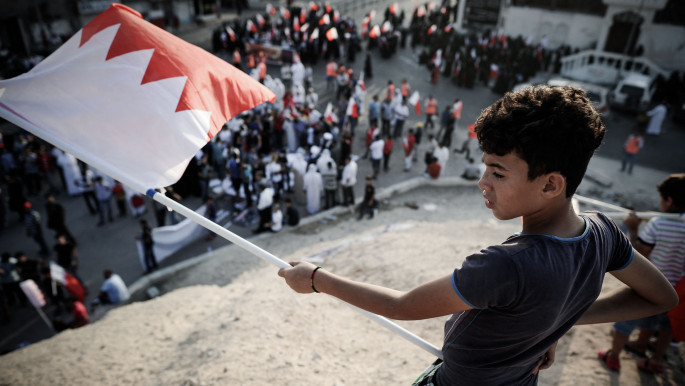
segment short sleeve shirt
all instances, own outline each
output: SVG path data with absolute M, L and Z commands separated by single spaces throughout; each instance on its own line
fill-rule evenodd
M 685 214 L 678 218 L 674 218 L 654 217 L 644 226 L 639 235 L 639 238 L 642 243 L 653 248 L 649 256 L 649 260 L 662 272 L 672 285 L 675 285 L 681 278 L 685 277 Z
M 445 340 L 442 351 L 446 361 L 438 373 L 438 384 L 512 384 L 535 385 L 538 377 L 531 374 L 532 368 L 547 349 L 570 329 L 599 295 L 606 272 L 625 268 L 633 259 L 633 250 L 629 241 L 612 221 L 600 213 L 584 213 L 586 228 L 581 236 L 565 239 L 547 235 L 527 234 L 514 235 L 500 245 L 490 247 L 468 257 L 460 268 L 454 271 L 452 281 L 455 292 L 473 309 L 452 316 L 445 326 Z

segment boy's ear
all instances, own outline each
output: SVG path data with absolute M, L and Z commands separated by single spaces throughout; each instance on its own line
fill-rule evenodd
M 542 191 L 544 195 L 550 198 L 555 197 L 561 194 L 565 194 L 566 186 L 566 178 L 558 172 L 553 172 L 546 175 L 544 182 L 545 184 Z

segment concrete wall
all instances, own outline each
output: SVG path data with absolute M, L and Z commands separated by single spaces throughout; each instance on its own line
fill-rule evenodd
M 548 48 L 555 48 L 563 44 L 567 44 L 574 48 L 586 49 L 603 48 L 603 44 L 597 47 L 598 39 L 605 39 L 612 22 L 612 14 L 602 17 L 589 15 L 550 11 L 539 9 L 523 7 L 504 7 L 502 11 L 503 30 L 506 35 L 529 37 L 536 43 L 546 34 L 548 41 Z M 639 38 L 637 44 L 643 46 L 644 50 L 643 56 L 650 59 L 667 71 L 677 70 L 685 72 L 685 27 L 651 23 L 650 17 L 642 24 Z M 619 9 L 612 13 L 626 9 Z
M 638 41 L 638 45 L 642 45 L 645 49 L 643 56 L 649 58 L 666 70 L 670 71 L 674 70 L 685 71 L 685 28 L 676 26 L 659 24 L 652 25 L 648 31 L 643 27 Z
M 526 38 L 530 37 L 535 44 L 540 41 L 543 36 L 547 36 L 549 48 L 556 48 L 561 45 L 566 44 L 583 49 L 594 48 L 597 42 L 597 37 L 600 31 L 603 19 L 597 16 L 545 10 L 525 7 L 504 7 L 502 10 L 503 30 L 505 34 L 512 36 L 520 35 Z

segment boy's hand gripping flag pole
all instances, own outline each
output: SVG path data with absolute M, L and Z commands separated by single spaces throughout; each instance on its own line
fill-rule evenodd
M 228 63 L 143 20 L 139 13 L 121 4 L 114 5 L 94 19 L 56 51 L 27 73 L 12 79 L 0 81 L 0 116 L 40 137 L 139 192 L 145 194 L 257 256 L 281 268 L 288 268 L 289 264 L 155 190 L 174 184 L 182 175 L 191 159 L 231 118 L 244 111 L 275 98 L 274 93 Z M 432 354 L 441 357 L 439 349 L 383 317 L 352 306 L 353 308 Z

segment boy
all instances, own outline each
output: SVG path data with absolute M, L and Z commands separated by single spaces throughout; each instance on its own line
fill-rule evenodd
M 680 218 L 654 217 L 645 226 L 638 235 L 638 230 L 641 219 L 633 215 L 625 219 L 625 224 L 628 229 L 629 238 L 633 246 L 639 253 L 648 258 L 664 275 L 673 286 L 685 276 L 685 254 L 682 248 L 685 238 L 685 184 L 685 174 L 672 174 L 657 186 L 661 199 L 660 205 L 663 212 L 681 214 Z M 668 317 L 664 314 L 659 314 L 638 320 L 621 321 L 615 324 L 611 350 L 601 350 L 598 354 L 599 359 L 605 363 L 609 369 L 616 371 L 620 370 L 619 354 L 623 348 L 644 357 L 649 341 L 655 330 L 659 331 L 653 354 L 650 358 L 637 361 L 637 367 L 642 370 L 653 373 L 663 373 L 663 359 L 673 336 L 671 326 Z M 636 342 L 628 342 L 629 336 L 637 325 L 643 327 Z
M 602 141 L 604 129 L 601 119 L 582 90 L 569 87 L 553 88 L 543 86 L 509 93 L 483 111 L 475 126 L 484 154 L 485 172 L 479 182 L 487 206 L 499 220 L 522 217 L 522 231 L 500 245 L 492 246 L 470 256 L 454 272 L 405 292 L 347 280 L 305 262 L 294 262 L 292 268 L 278 270 L 289 286 L 299 293 L 324 292 L 364 309 L 394 319 L 413 320 L 452 315 L 445 327 L 446 335 L 442 350 L 444 359 L 416 383 L 423 385 L 476 384 L 480 385 L 501 384 L 535 385 L 539 371 L 552 365 L 557 340 L 575 324 L 602 323 L 658 313 L 673 307 L 679 302 L 675 291 L 659 271 L 631 247 L 629 241 L 612 221 L 599 213 L 575 214 L 570 200 L 582 178 L 592 154 Z M 607 270 L 628 286 L 597 301 Z

